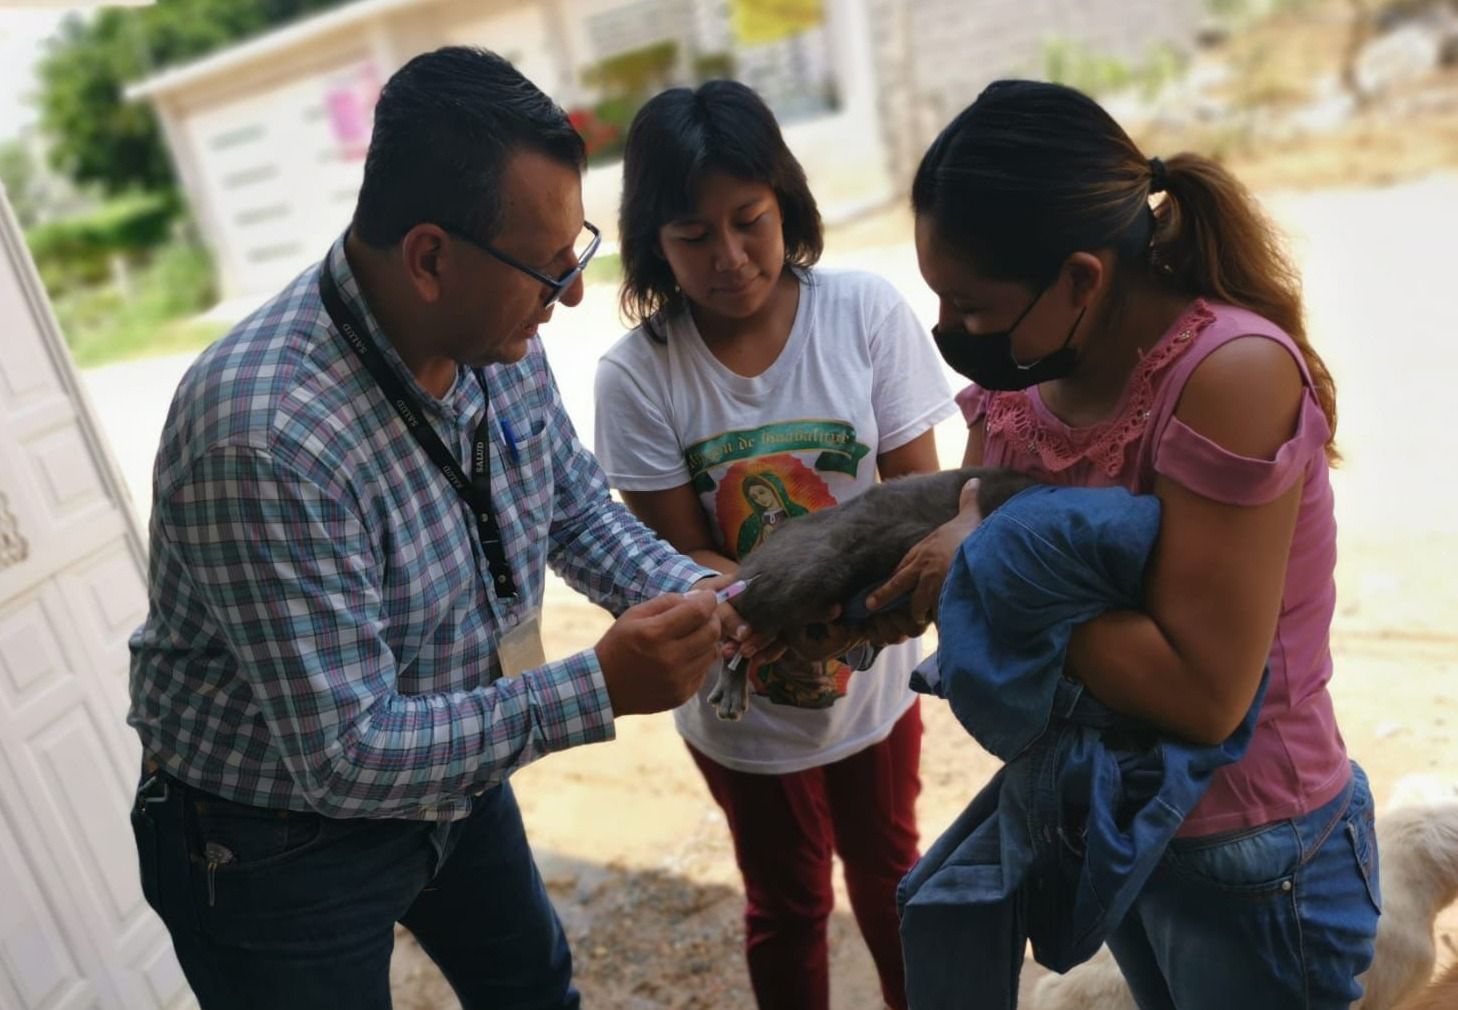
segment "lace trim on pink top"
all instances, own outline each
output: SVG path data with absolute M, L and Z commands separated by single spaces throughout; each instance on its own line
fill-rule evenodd
M 1131 376 L 1120 408 L 1111 419 L 1085 428 L 1069 428 L 1039 414 L 1032 400 L 1033 391 L 987 393 L 983 399 L 987 436 L 1001 436 L 1008 444 L 1037 457 L 1047 472 L 1060 472 L 1086 459 L 1111 478 L 1117 478 L 1125 468 L 1126 448 L 1140 437 L 1147 426 L 1156 395 L 1154 378 L 1190 348 L 1196 336 L 1217 319 L 1204 300 L 1196 300 L 1168 333 L 1142 359 Z M 974 421 L 975 404 L 964 403 L 970 423 Z

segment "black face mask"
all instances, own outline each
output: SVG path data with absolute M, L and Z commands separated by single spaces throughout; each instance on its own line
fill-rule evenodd
M 1027 365 L 1018 363 L 1012 352 L 1012 334 L 1046 291 L 1046 286 L 1029 304 L 1007 330 L 994 333 L 971 335 L 960 326 L 953 329 L 938 326 L 933 329 L 933 335 L 940 354 L 949 366 L 984 389 L 997 391 L 1020 390 L 1069 375 L 1077 365 L 1078 353 L 1069 345 L 1083 317 L 1082 310 L 1059 349 Z

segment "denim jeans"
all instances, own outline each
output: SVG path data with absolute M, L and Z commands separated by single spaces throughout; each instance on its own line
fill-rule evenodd
M 145 774 L 132 814 L 144 895 L 169 929 L 180 964 L 203 1010 L 371 1010 L 390 1007 L 389 967 L 396 921 L 408 927 L 454 988 L 465 1010 L 577 1010 L 580 998 L 572 985 L 569 947 L 531 855 L 514 795 L 507 783 L 483 793 L 466 820 L 437 823 L 397 820 L 337 820 L 315 814 L 263 809 L 227 801 L 166 778 L 151 781 Z
M 1372 798 L 1364 772 L 1353 762 L 1351 783 L 1332 801 L 1305 816 L 1218 835 L 1175 839 L 1127 917 L 1107 941 L 1142 1010 L 1227 1010 L 1232 1007 L 1301 1010 L 1344 1010 L 1362 994 L 1356 977 L 1370 965 L 1381 900 Z

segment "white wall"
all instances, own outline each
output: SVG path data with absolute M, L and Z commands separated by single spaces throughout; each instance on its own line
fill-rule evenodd
M 379 87 L 405 60 L 422 51 L 448 44 L 478 44 L 513 56 L 526 74 L 551 91 L 564 79 L 553 53 L 553 35 L 542 3 L 464 1 L 455 3 L 425 3 L 316 38 L 160 98 L 158 104 L 170 148 L 207 243 L 216 255 L 224 297 L 267 296 L 319 257 L 350 220 L 362 176 L 365 143 L 345 126 L 351 104 L 359 106 L 365 118 L 363 140 L 367 143 L 370 109 Z
M 210 208 L 206 224 L 228 292 L 263 292 L 279 287 L 322 252 L 349 220 L 360 184 L 372 96 L 385 76 L 365 48 L 361 47 L 284 80 L 228 99 L 206 103 L 179 116 L 178 136 L 190 149 L 197 189 L 192 193 Z M 346 122 L 363 115 L 363 136 Z

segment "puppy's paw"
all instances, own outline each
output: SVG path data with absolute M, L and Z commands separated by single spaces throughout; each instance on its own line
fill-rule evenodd
M 721 669 L 718 682 L 709 696 L 709 702 L 715 706 L 717 715 L 721 720 L 736 721 L 741 718 L 748 707 L 749 687 L 747 673 L 743 670 L 731 670 L 726 667 Z
M 739 721 L 748 709 L 748 685 L 745 681 L 736 690 L 728 691 L 718 704 L 717 713 L 720 720 L 733 721 Z

